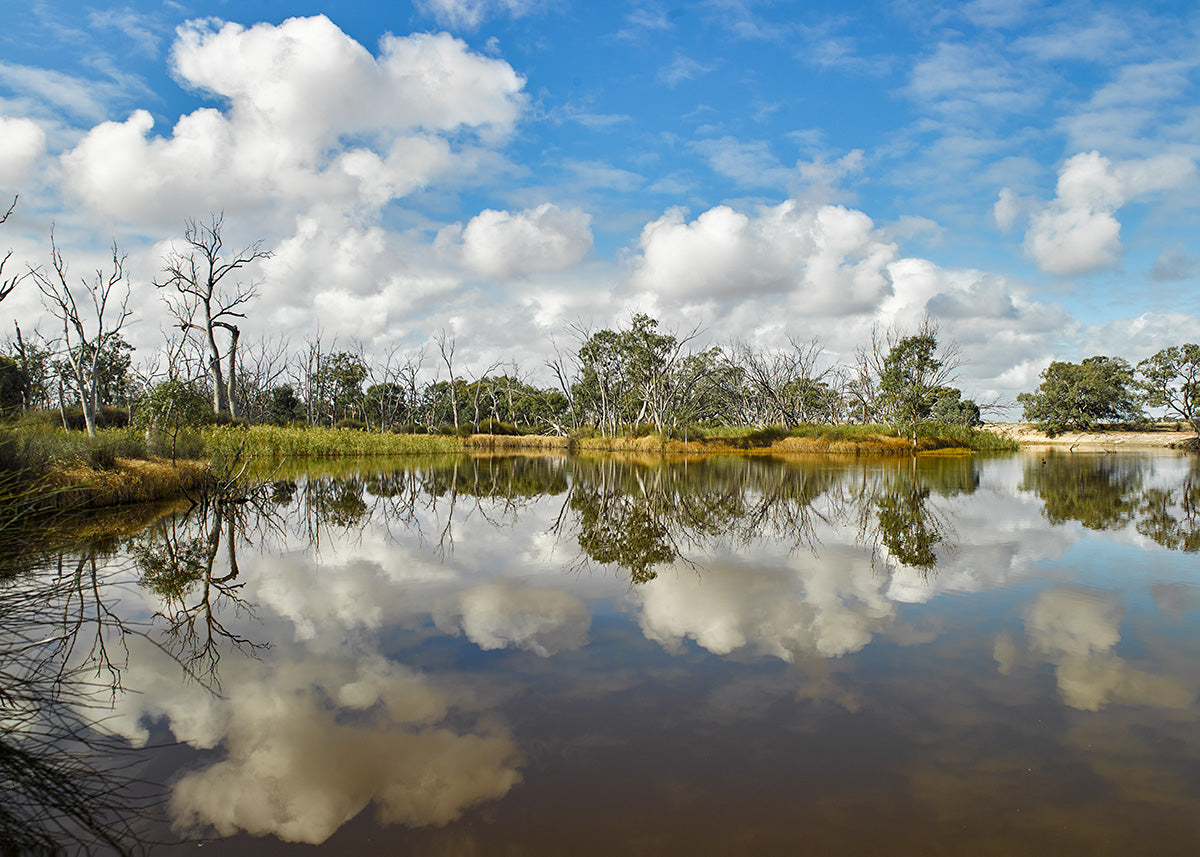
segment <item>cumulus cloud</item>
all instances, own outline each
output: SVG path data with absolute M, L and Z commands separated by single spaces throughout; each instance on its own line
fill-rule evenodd
M 1112 265 L 1120 260 L 1123 250 L 1120 239 L 1121 225 L 1114 214 L 1131 200 L 1170 188 L 1194 174 L 1195 166 L 1191 159 L 1176 155 L 1165 155 L 1145 160 L 1114 163 L 1096 151 L 1074 155 L 1060 168 L 1056 197 L 1033 212 L 1025 240 L 1026 250 L 1043 271 L 1066 276 L 1085 273 Z
M 44 153 L 46 146 L 46 134 L 38 124 L 27 118 L 11 118 L 0 116 L 0 189 L 7 191 L 19 191 L 21 185 L 28 177 Z
M 644 227 L 639 240 L 640 255 L 634 259 L 633 287 L 667 297 L 698 299 L 746 298 L 765 293 L 792 292 L 812 311 L 841 312 L 870 307 L 891 291 L 885 267 L 896 255 L 896 246 L 876 235 L 873 222 L 862 212 L 839 206 L 811 206 L 792 200 L 750 216 L 727 206 L 716 206 L 689 223 L 680 209 L 674 209 Z
M 503 279 L 539 272 L 562 270 L 580 261 L 591 248 L 593 239 L 590 227 L 590 216 L 579 209 L 562 209 L 551 203 L 545 203 L 533 209 L 516 212 L 485 210 L 470 220 L 465 228 L 457 225 L 444 228 L 438 235 L 435 247 L 444 255 L 457 259 L 468 268 L 481 276 Z
M 524 106 L 523 81 L 506 62 L 472 53 L 464 43 L 447 35 L 384 36 L 377 59 L 323 16 L 245 27 L 230 23 L 196 20 L 179 28 L 172 53 L 173 71 L 185 85 L 212 94 L 227 103 L 222 109 L 204 108 L 180 118 L 168 137 L 151 137 L 154 121 L 148 112 L 139 110 L 123 122 L 105 122 L 92 129 L 75 148 L 63 155 L 67 187 L 93 209 L 125 218 L 176 216 L 208 208 L 234 208 L 281 200 L 302 203 L 354 200 L 377 206 L 408 193 L 448 170 L 454 159 L 446 136 L 470 129 L 487 137 L 508 133 Z
M 558 652 L 577 650 L 586 644 L 591 617 L 587 607 L 575 596 L 557 589 L 530 586 L 512 582 L 502 582 L 473 588 L 456 595 L 450 604 L 435 613 L 435 622 L 440 631 L 462 634 L 485 650 L 513 647 L 532 651 L 545 658 Z

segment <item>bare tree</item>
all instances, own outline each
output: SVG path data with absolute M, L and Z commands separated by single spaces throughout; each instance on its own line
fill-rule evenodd
M 46 309 L 61 322 L 64 351 L 78 392 L 88 434 L 94 437 L 98 401 L 99 367 L 105 343 L 116 337 L 131 312 L 128 308 L 130 289 L 125 269 L 125 256 L 120 253 L 115 242 L 112 247 L 112 270 L 107 272 L 103 269 L 96 269 L 94 281 L 80 280 L 92 305 L 92 318 L 87 318 L 81 311 L 67 274 L 67 264 L 56 244 L 51 230 L 51 262 L 53 276 L 30 266 L 29 273 L 34 277 L 43 296 Z
M 183 251 L 172 247 L 164 263 L 164 281 L 154 283 L 160 289 L 174 288 L 176 294 L 164 296 L 168 307 L 184 332 L 198 331 L 204 339 L 208 354 L 209 371 L 213 382 L 213 406 L 215 414 L 225 412 L 235 417 L 238 344 L 241 331 L 234 320 L 245 318 L 244 307 L 258 295 L 258 283 L 235 281 L 231 274 L 257 260 L 271 258 L 272 253 L 262 249 L 262 242 L 258 241 L 229 256 L 223 256 L 223 214 L 212 214 L 207 224 L 193 219 L 186 220 L 184 236 L 186 247 Z M 217 341 L 217 328 L 224 330 L 228 336 L 228 349 L 223 355 Z M 227 369 L 222 366 L 222 358 L 228 361 Z
M 29 271 L 22 272 L 7 278 L 3 275 L 4 268 L 14 252 L 10 249 L 0 261 L 0 301 L 3 301 L 24 278 L 30 275 Z M 19 196 L 14 196 L 13 201 L 0 220 L 0 224 L 6 222 L 15 209 Z
M 449 389 L 455 429 L 457 432 L 459 425 L 457 394 L 453 366 L 453 360 L 456 342 L 455 338 L 452 334 L 448 334 L 443 328 L 434 340 L 438 348 L 443 361 L 447 367 L 449 374 Z

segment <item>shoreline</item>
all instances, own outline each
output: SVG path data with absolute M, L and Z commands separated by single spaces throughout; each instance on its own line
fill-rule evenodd
M 1111 452 L 1123 449 L 1172 449 L 1184 451 L 1193 451 L 1200 448 L 1200 437 L 1191 430 L 1176 430 L 1173 423 L 1158 426 L 1150 430 L 1118 430 L 1085 432 L 1073 430 L 1051 437 L 1028 422 L 987 423 L 980 429 L 1014 440 L 1023 448 L 1061 448 Z

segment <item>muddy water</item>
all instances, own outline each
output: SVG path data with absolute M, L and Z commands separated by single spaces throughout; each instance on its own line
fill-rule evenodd
M 154 853 L 259 854 L 725 854 L 1193 854 L 1200 839 L 1200 467 L 1189 456 L 1073 454 L 874 463 L 723 458 L 672 463 L 610 458 L 448 458 L 350 466 L 340 475 L 280 474 L 247 502 L 164 519 L 139 534 L 79 549 L 37 578 L 76 581 L 73 662 L 97 663 L 95 640 L 107 640 L 103 724 L 165 800 L 131 825 Z

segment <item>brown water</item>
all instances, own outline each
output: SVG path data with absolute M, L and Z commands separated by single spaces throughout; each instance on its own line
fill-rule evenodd
M 607 458 L 416 459 L 377 474 L 366 461 L 337 477 L 295 474 L 246 504 L 166 520 L 134 537 L 93 546 L 96 586 L 71 589 L 81 606 L 73 661 L 95 657 L 94 639 L 104 639 L 121 688 L 100 693 L 105 728 L 137 749 L 127 755 L 167 799 L 159 815 L 139 815 L 138 835 L 163 842 L 152 853 L 329 854 L 1195 854 L 1200 843 L 1200 471 L 1195 456 L 1049 455 L 875 463 L 724 458 L 670 463 Z

